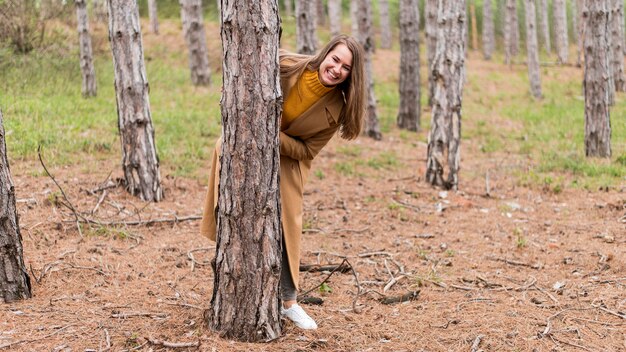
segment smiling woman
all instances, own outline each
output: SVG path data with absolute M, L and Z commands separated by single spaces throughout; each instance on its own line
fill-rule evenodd
M 281 212 L 283 231 L 283 254 L 280 284 L 281 298 L 283 302 L 281 313 L 302 329 L 317 329 L 316 322 L 296 303 L 299 274 L 300 250 L 300 239 L 302 231 L 303 191 L 311 166 L 311 162 L 338 130 L 343 139 L 354 139 L 360 134 L 364 112 L 363 48 L 352 37 L 341 35 L 334 38 L 315 56 L 310 56 L 281 52 L 280 57 L 281 88 L 285 97 L 281 122 L 280 141 L 280 174 Z M 202 234 L 213 240 L 216 240 L 216 211 L 219 181 L 219 157 L 221 146 L 221 139 L 216 145 L 212 160 L 212 166 L 201 228 Z

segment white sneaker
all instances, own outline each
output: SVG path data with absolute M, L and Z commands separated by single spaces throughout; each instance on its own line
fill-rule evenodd
M 295 323 L 295 325 L 302 329 L 308 330 L 312 330 L 317 329 L 317 325 L 315 321 L 297 304 L 293 304 L 289 309 L 285 309 L 281 304 L 280 314 L 284 316 L 290 320 Z

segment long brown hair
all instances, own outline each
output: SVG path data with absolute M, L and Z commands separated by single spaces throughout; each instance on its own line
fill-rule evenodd
M 340 44 L 344 44 L 351 52 L 353 57 L 350 74 L 346 80 L 337 86 L 343 93 L 345 101 L 345 105 L 339 118 L 340 130 L 340 134 L 342 138 L 349 140 L 357 138 L 361 131 L 365 110 L 365 88 L 364 65 L 364 51 L 361 45 L 352 37 L 345 35 L 338 35 L 331 39 L 316 55 L 312 56 L 281 52 L 280 61 L 286 60 L 296 62 L 291 65 L 281 65 L 280 70 L 281 77 L 289 76 L 295 74 L 301 75 L 305 68 L 312 71 L 318 71 L 320 66 L 330 51 Z

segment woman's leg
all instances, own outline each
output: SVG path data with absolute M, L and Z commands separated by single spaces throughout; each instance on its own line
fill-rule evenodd
M 282 258 L 282 263 L 280 283 L 281 297 L 283 304 L 283 308 L 289 309 L 292 305 L 296 303 L 297 291 L 290 272 L 289 264 L 286 249 L 283 245 Z

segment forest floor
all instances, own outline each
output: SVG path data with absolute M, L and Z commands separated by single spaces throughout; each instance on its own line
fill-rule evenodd
M 463 142 L 459 192 L 441 191 L 424 182 L 427 130 L 413 136 L 392 127 L 379 142 L 364 137 L 349 143 L 335 137 L 316 159 L 305 192 L 305 210 L 302 264 L 338 264 L 347 258 L 355 273 L 333 274 L 322 291 L 315 289 L 311 294 L 324 300 L 323 304 L 304 306 L 320 327 L 315 331 L 302 331 L 285 321 L 283 337 L 265 344 L 247 344 L 222 339 L 208 329 L 202 315 L 211 300 L 213 276 L 209 263 L 215 245 L 199 235 L 199 219 L 184 220 L 200 214 L 207 181 L 189 177 L 178 177 L 164 165 L 162 172 L 166 199 L 159 203 L 144 203 L 128 195 L 116 181 L 122 177 L 118 157 L 85 156 L 80 163 L 50 169 L 76 210 L 90 217 L 112 222 L 174 220 L 140 225 L 83 226 L 81 236 L 57 186 L 42 173 L 38 160 L 12 160 L 11 168 L 17 196 L 25 261 L 32 281 L 33 299 L 0 306 L 0 350 L 23 351 L 167 351 L 164 342 L 197 344 L 176 351 L 623 351 L 626 347 L 626 182 L 602 190 L 519 183 L 519 175 L 530 172 L 536 160 L 501 149 L 486 154 L 472 138 Z M 519 130 L 520 124 L 493 113 L 480 117 L 499 134 Z M 395 74 L 387 68 L 397 66 L 398 54 L 377 54 L 377 78 Z M 300 285 L 305 290 L 318 286 L 330 273 L 302 273 Z M 383 305 L 381 298 L 412 294 L 412 301 Z M 486 82 L 468 82 L 490 95 L 503 89 Z M 481 61 L 468 62 L 474 74 L 494 68 Z M 563 68 L 560 75 L 573 75 L 575 68 Z M 429 111 L 425 108 L 422 120 L 429 120 Z M 468 115 L 468 126 L 477 123 Z

